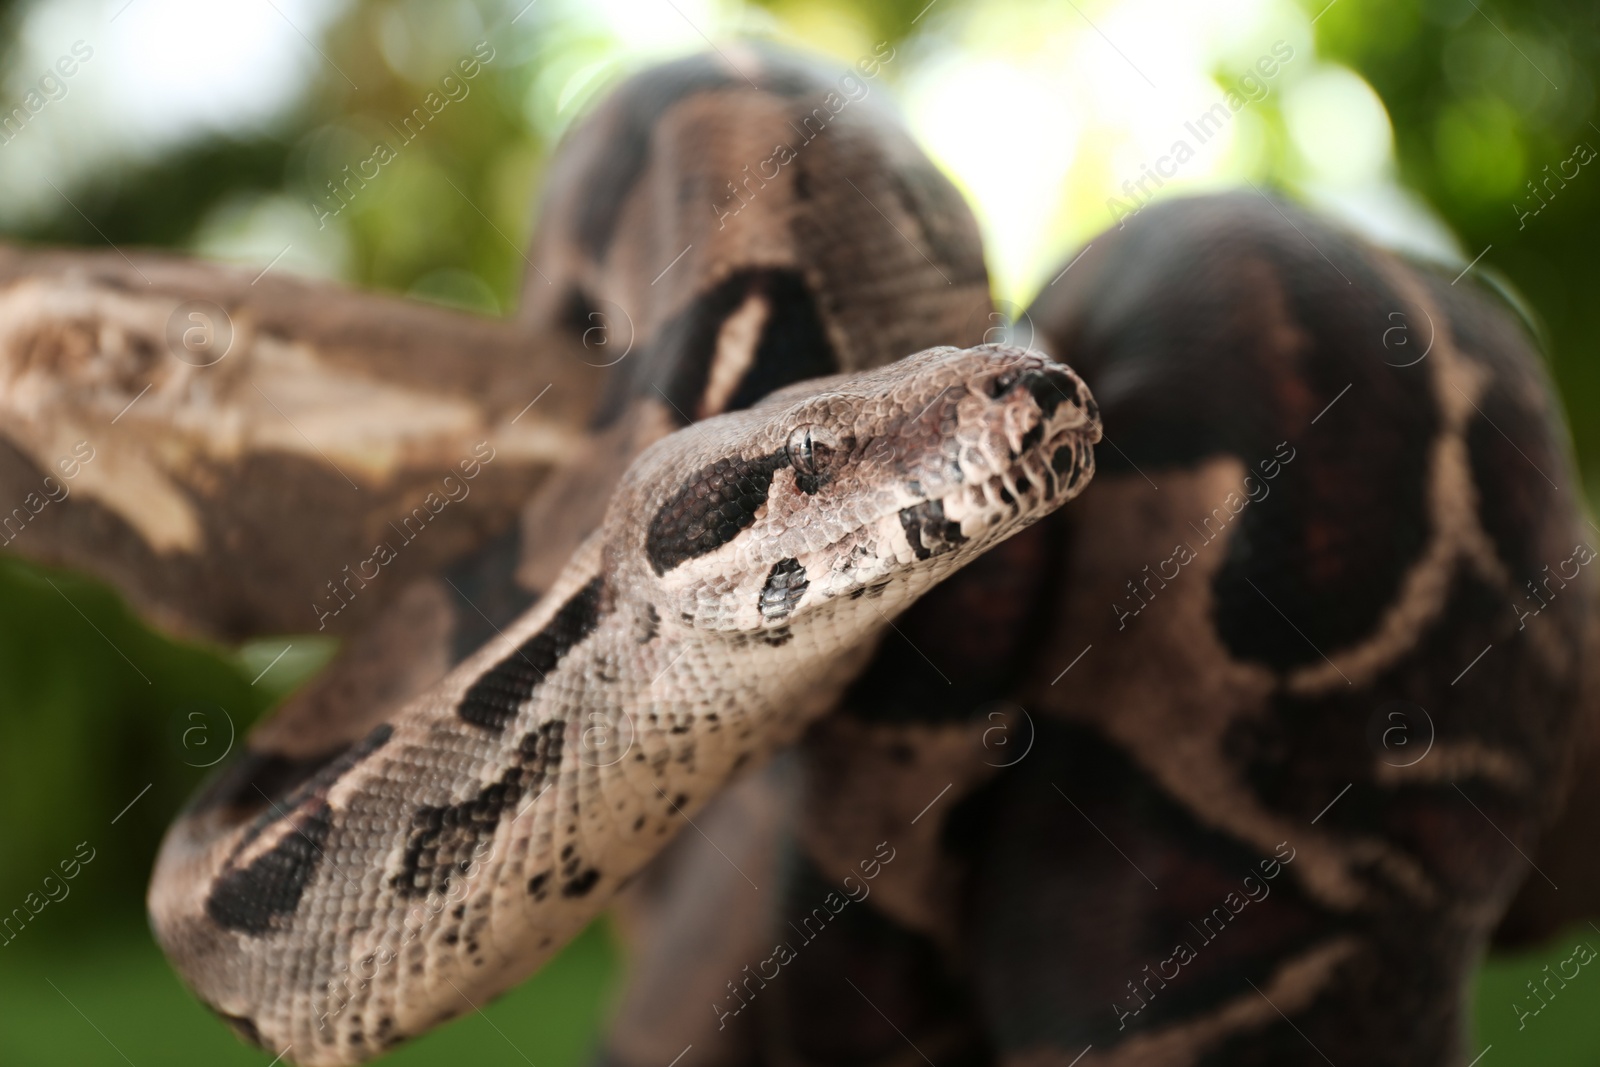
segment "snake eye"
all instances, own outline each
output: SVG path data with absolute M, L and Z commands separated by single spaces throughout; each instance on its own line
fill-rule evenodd
M 824 427 L 813 425 L 797 427 L 789 437 L 786 448 L 791 465 L 797 475 L 812 478 L 819 476 L 826 470 L 839 447 L 838 439 Z

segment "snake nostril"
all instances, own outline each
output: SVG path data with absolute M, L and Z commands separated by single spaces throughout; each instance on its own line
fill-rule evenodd
M 1047 369 L 1038 371 L 1029 371 L 1022 375 L 1017 385 L 1027 391 L 1037 403 L 1045 419 L 1051 418 L 1062 401 L 1066 400 L 1079 407 L 1084 406 L 1077 383 L 1067 374 L 1057 370 Z
M 989 396 L 994 399 L 998 399 L 1015 386 L 1022 375 L 1020 371 L 1011 369 L 1002 372 L 992 379 L 989 385 Z

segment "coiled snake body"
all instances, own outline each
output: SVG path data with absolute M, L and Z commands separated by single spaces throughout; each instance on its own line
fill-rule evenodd
M 1096 240 L 1010 332 L 1023 346 L 979 345 L 993 324 L 976 228 L 957 195 L 873 101 L 831 105 L 832 79 L 780 54 L 745 47 L 648 71 L 620 88 L 571 138 L 551 170 L 526 317 L 569 347 L 625 319 L 631 347 L 594 388 L 581 450 L 538 483 L 515 533 L 419 561 L 393 592 L 352 600 L 355 639 L 330 674 L 277 713 L 179 818 L 162 849 L 149 896 L 155 934 L 195 993 L 250 1040 L 300 1063 L 357 1063 L 460 1013 L 532 972 L 642 870 L 624 917 L 636 947 L 607 1057 L 618 1064 L 981 1062 L 1111 1064 L 1464 1063 L 1463 983 L 1528 870 L 1520 857 L 1557 818 L 1592 704 L 1593 580 L 1582 568 L 1534 619 L 1513 605 L 1584 537 L 1561 417 L 1525 334 L 1492 299 L 1376 250 L 1290 206 L 1243 194 L 1161 204 Z M 1519 898 L 1508 933 L 1528 937 L 1588 905 Z M 746 172 L 802 127 L 811 134 L 770 177 Z M 150 579 L 128 580 L 144 597 L 201 614 Z M 1393 723 L 1416 730 L 1417 749 L 1395 755 Z

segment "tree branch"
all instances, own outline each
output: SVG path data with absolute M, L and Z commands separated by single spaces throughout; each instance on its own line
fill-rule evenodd
M 351 632 L 370 619 L 414 577 L 431 573 L 507 528 L 531 489 L 577 448 L 601 378 L 557 335 L 526 319 L 494 320 L 325 283 L 157 255 L 0 248 L 0 545 L 37 561 L 82 569 L 116 585 L 142 613 L 179 632 L 225 640 L 266 632 Z

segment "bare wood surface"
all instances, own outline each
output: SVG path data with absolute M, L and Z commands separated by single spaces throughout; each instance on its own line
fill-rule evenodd
M 266 632 L 352 632 L 376 616 L 410 581 L 470 552 L 511 524 L 519 507 L 552 467 L 579 448 L 600 373 L 528 318 L 498 320 L 317 281 L 153 254 L 0 248 L 0 546 L 40 562 L 82 569 L 119 587 L 139 611 L 175 632 L 227 641 Z

